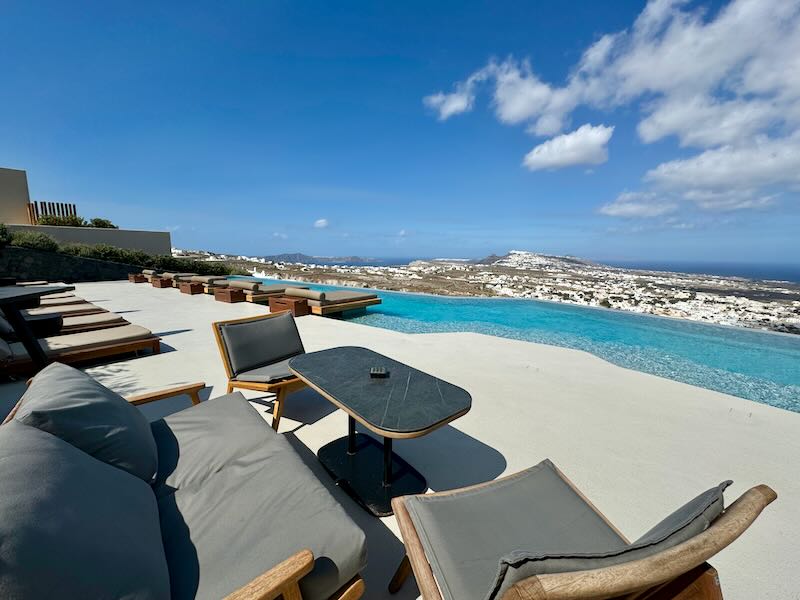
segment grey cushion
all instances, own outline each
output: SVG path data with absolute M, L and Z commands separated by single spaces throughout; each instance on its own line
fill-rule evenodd
M 498 561 L 511 550 L 520 549 L 544 552 L 599 552 L 610 548 L 623 549 L 627 544 L 560 476 L 551 462 L 546 460 L 538 465 L 513 476 L 474 490 L 436 497 L 411 497 L 407 504 L 410 515 L 419 534 L 444 598 L 450 600 L 484 599 L 498 574 Z
M 252 321 L 235 322 L 219 325 L 221 334 L 234 376 L 253 369 L 278 362 L 304 352 L 303 346 L 292 315 L 287 312 L 274 317 L 270 317 Z
M 220 281 L 224 281 L 228 278 L 225 276 L 205 276 L 195 275 L 190 278 L 190 281 L 197 283 L 202 283 L 206 284 Z
M 0 428 L 0 524 L 0 598 L 118 599 L 142 600 L 169 599 L 169 575 L 160 533 L 156 500 L 150 487 L 139 479 L 97 460 L 53 435 L 13 420 Z
M 151 275 L 153 275 L 157 273 L 157 271 L 156 270 L 148 269 L 142 269 L 142 274 Z
M 305 600 L 326 599 L 362 569 L 366 561 L 364 533 L 351 521 L 342 508 L 309 470 L 282 435 L 276 434 L 239 393 L 218 398 L 169 416 L 153 424 L 162 469 L 156 485 L 164 544 L 170 571 L 172 599 L 217 599 L 233 591 L 303 548 L 311 548 L 316 560 L 314 570 L 300 581 Z
M 409 512 L 418 530 L 438 583 L 445 597 L 451 599 L 498 599 L 515 583 L 534 575 L 600 568 L 644 558 L 674 546 L 703 531 L 723 510 L 722 492 L 730 482 L 725 482 L 699 496 L 662 522 L 633 545 L 627 544 L 560 475 L 548 459 L 513 477 L 475 490 L 437 498 L 414 497 L 409 502 Z
M 575 550 L 562 554 L 548 550 L 544 553 L 521 549 L 504 556 L 500 562 L 500 568 L 492 593 L 487 598 L 500 598 L 515 583 L 531 576 L 546 573 L 564 572 L 602 568 L 645 558 L 666 550 L 686 541 L 705 530 L 724 510 L 723 492 L 732 482 L 726 481 L 702 493 L 666 518 L 638 540 L 622 550 L 610 548 L 603 551 L 584 554 Z
M 5 364 L 13 358 L 13 352 L 11 346 L 4 340 L 0 338 L 0 365 Z
M 292 358 L 288 358 L 275 363 L 239 373 L 235 378 L 237 381 L 248 382 L 268 383 L 284 379 L 295 376 L 288 367 L 289 360 Z
M 4 337 L 9 335 L 13 335 L 15 334 L 14 330 L 4 316 L 0 314 L 0 336 Z
M 284 292 L 286 296 L 305 298 L 312 300 L 317 300 L 321 301 L 326 299 L 326 292 L 294 287 L 288 287 Z
M 156 447 L 148 422 L 138 409 L 114 392 L 106 388 L 81 371 L 59 363 L 53 363 L 36 375 L 23 397 L 15 418 L 20 422 L 47 432 L 56 436 L 100 460 L 136 476 L 149 483 L 153 481 L 157 470 L 157 454 Z

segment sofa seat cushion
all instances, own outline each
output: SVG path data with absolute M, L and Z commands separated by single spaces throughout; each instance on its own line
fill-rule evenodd
M 309 548 L 316 558 L 314 570 L 300 582 L 304 600 L 326 599 L 362 569 L 366 559 L 364 535 L 298 456 L 284 437 L 274 432 L 239 393 L 212 400 L 170 416 L 152 425 L 160 452 L 161 466 L 165 471 L 156 484 L 163 540 L 169 567 L 173 599 L 216 599 L 229 594 L 300 550 Z
M 335 291 L 327 292 L 322 305 L 337 304 L 367 300 L 377 298 L 377 294 L 372 293 L 344 290 L 339 290 Z
M 246 382 L 269 383 L 293 377 L 295 376 L 289 369 L 288 364 L 291 359 L 285 359 L 278 362 L 240 373 L 234 379 L 237 381 Z
M 54 598 L 74 600 L 93 599 L 168 600 L 170 593 L 169 573 L 162 544 L 156 500 L 149 485 L 140 479 L 96 459 L 54 435 L 14 420 L 0 427 L 0 541 L 0 598 Z
M 22 397 L 14 418 L 19 422 L 52 434 L 80 449 L 93 457 L 138 477 L 149 484 L 154 480 L 157 470 L 157 449 L 148 421 L 137 408 L 120 396 L 77 369 L 58 363 L 53 363 L 37 374 Z
M 225 281 L 227 278 L 227 276 L 207 276 L 195 275 L 190 278 L 190 282 L 207 284 L 210 283 L 215 283 L 221 281 Z

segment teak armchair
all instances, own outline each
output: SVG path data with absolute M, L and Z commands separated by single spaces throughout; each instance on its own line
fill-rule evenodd
M 231 393 L 235 388 L 274 393 L 272 428 L 277 431 L 284 408 L 286 395 L 305 387 L 305 383 L 290 372 L 287 363 L 291 357 L 305 352 L 291 312 L 286 311 L 213 323 L 212 326 L 219 351 L 228 377 L 227 392 Z
M 777 498 L 777 494 L 767 485 L 759 485 L 748 490 L 711 522 L 708 528 L 671 547 L 646 555 L 638 554 L 636 559 L 600 567 L 560 572 L 548 571 L 521 579 L 510 585 L 495 587 L 491 599 L 504 600 L 722 600 L 722 594 L 716 570 L 705 562 L 740 536 L 752 523 L 766 506 Z M 414 500 L 422 497 L 454 506 L 459 497 L 468 499 L 484 491 L 494 494 L 501 486 L 513 486 L 515 478 L 524 475 L 526 471 L 500 479 L 460 489 L 419 496 L 406 496 L 393 499 L 392 504 L 406 549 L 406 554 L 389 585 L 389 592 L 396 593 L 413 571 L 423 600 L 442 600 L 444 588 L 451 591 L 443 597 L 451 598 L 454 591 L 435 576 L 432 565 L 437 559 L 419 517 L 412 516 Z M 545 461 L 580 500 L 596 522 L 600 518 L 629 548 L 630 543 L 577 489 L 552 463 Z M 473 523 L 464 523 L 463 529 L 470 529 L 474 523 L 488 520 L 490 528 L 493 515 L 485 511 L 473 513 Z M 486 581 L 486 589 L 474 590 L 474 598 L 486 598 L 492 581 Z M 447 575 L 449 580 L 464 578 L 468 573 L 451 573 Z M 534 499 L 528 506 L 532 516 L 538 509 Z M 687 507 L 683 507 L 656 527 L 653 532 Z M 450 524 L 444 535 L 459 535 Z M 504 511 L 505 506 L 495 506 L 496 511 Z M 457 563 L 440 561 L 439 566 Z M 503 519 L 515 518 L 504 512 Z M 460 594 L 457 599 L 469 600 Z

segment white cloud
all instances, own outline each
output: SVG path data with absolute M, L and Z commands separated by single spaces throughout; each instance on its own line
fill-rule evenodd
M 572 132 L 557 136 L 538 145 L 525 156 L 523 163 L 529 170 L 554 169 L 583 164 L 596 165 L 604 163 L 608 160 L 607 144 L 613 134 L 614 128 L 602 125 L 594 126 L 586 124 Z
M 678 209 L 678 204 L 673 201 L 661 199 L 655 193 L 629 192 L 623 192 L 614 201 L 603 206 L 598 210 L 602 214 L 615 217 L 634 218 L 649 218 L 662 216 L 674 212 Z
M 274 238 L 283 239 L 283 240 L 288 239 L 288 235 L 284 233 L 278 232 L 273 232 L 273 236 Z
M 647 171 L 644 182 L 657 190 L 668 188 L 679 198 L 696 189 L 713 192 L 715 201 L 689 201 L 700 210 L 759 208 L 770 204 L 777 185 L 796 192 L 800 166 L 800 0 L 733 0 L 715 12 L 682 0 L 651 0 L 629 29 L 604 35 L 587 48 L 562 85 L 551 84 L 536 74 L 529 61 L 510 57 L 501 62 L 491 61 L 458 84 L 452 94 L 437 93 L 440 120 L 473 108 L 479 85 L 491 86 L 495 117 L 504 124 L 521 125 L 536 136 L 554 136 L 569 126 L 572 112 L 579 107 L 608 111 L 627 106 L 639 112 L 638 136 L 646 144 L 673 137 L 683 146 L 699 149 L 693 156 L 665 162 Z M 543 155 L 541 161 L 529 153 L 524 163 L 544 164 L 559 136 L 533 149 Z M 751 190 L 747 199 L 725 196 L 733 191 Z
M 319 218 L 321 219 L 317 219 L 314 223 L 313 226 L 318 229 L 323 229 L 328 227 L 329 225 L 329 221 L 325 218 Z
M 401 229 L 398 233 L 397 235 L 400 237 L 404 237 L 407 236 L 407 232 L 405 229 Z

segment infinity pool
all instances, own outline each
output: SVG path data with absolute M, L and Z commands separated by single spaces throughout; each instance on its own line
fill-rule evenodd
M 409 333 L 472 332 L 584 350 L 618 365 L 794 411 L 800 413 L 800 337 L 608 310 L 531 300 L 488 298 L 456 298 L 378 291 L 383 303 L 348 319 L 364 324 Z M 305 284 L 314 289 L 337 289 L 330 286 Z

